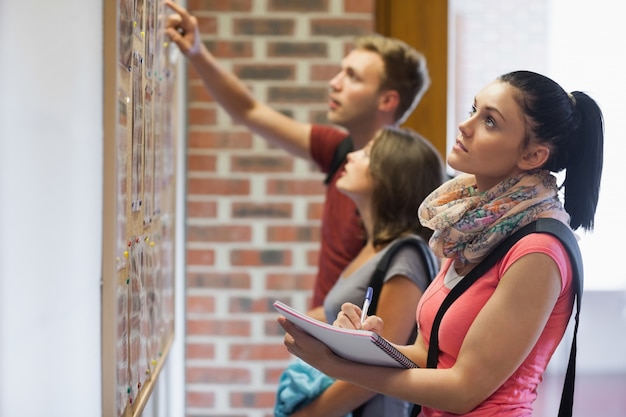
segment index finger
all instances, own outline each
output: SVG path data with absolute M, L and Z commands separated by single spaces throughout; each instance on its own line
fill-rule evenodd
M 187 10 L 181 6 L 169 0 L 165 0 L 165 5 L 180 15 L 184 19 L 182 20 L 189 19 L 190 16 Z
M 357 306 L 351 303 L 347 302 L 341 305 L 341 310 L 338 314 L 336 319 L 333 325 L 339 327 L 357 329 L 361 329 L 361 324 L 360 319 L 361 309 Z

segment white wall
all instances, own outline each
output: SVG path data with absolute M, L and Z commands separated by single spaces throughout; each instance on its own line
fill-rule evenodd
M 4 417 L 75 416 L 99 416 L 101 405 L 100 339 L 100 293 L 102 205 L 102 4 L 100 0 L 0 0 L 0 415 Z
M 609 0 L 596 0 L 592 2 L 580 0 L 550 0 L 550 23 L 548 38 L 550 76 L 557 80 L 567 91 L 580 90 L 585 91 L 597 101 L 603 111 L 605 126 L 604 164 L 600 195 L 593 233 L 583 234 L 580 243 L 585 269 L 585 291 L 579 332 L 578 361 L 578 371 L 590 373 L 626 373 L 626 358 L 623 354 L 626 350 L 626 271 L 620 263 L 621 242 L 626 234 L 626 224 L 623 219 L 622 196 L 624 189 L 624 156 L 626 152 L 626 142 L 624 138 L 623 120 L 626 113 L 626 102 L 624 98 L 626 83 L 623 70 L 626 66 L 626 31 L 618 7 L 620 3 Z
M 598 103 L 603 111 L 605 123 L 605 156 L 600 198 L 596 216 L 596 224 L 594 232 L 582 238 L 581 247 L 585 261 L 586 289 L 601 290 L 621 290 L 626 292 L 626 270 L 620 266 L 621 262 L 610 262 L 614 255 L 620 251 L 620 243 L 626 235 L 626 223 L 623 219 L 622 196 L 625 189 L 624 180 L 624 157 L 626 150 L 623 121 L 626 114 L 626 102 L 623 97 L 626 92 L 626 78 L 623 71 L 626 66 L 626 28 L 623 23 L 622 14 L 618 9 L 620 3 L 609 0 L 596 0 L 592 2 L 580 0 L 551 0 L 551 24 L 548 36 L 550 74 L 568 91 L 581 90 L 589 93 Z
M 0 0 L 0 417 L 81 416 L 101 416 L 101 293 L 103 146 L 103 12 L 103 0 Z M 184 337 L 184 280 L 176 282 L 177 316 L 175 340 L 159 383 L 157 403 L 151 399 L 143 415 L 154 416 L 182 415 L 184 408 L 184 356 L 182 344 Z M 178 157 L 179 175 L 178 212 L 184 215 L 182 183 L 184 156 L 182 150 Z M 177 273 L 181 277 L 183 250 L 178 248 Z M 185 223 L 179 218 L 176 224 L 180 242 Z
M 605 119 L 605 155 L 602 185 L 594 233 L 582 234 L 581 250 L 585 258 L 585 290 L 626 292 L 626 269 L 613 267 L 607 260 L 612 243 L 626 235 L 626 224 L 623 220 L 619 199 L 624 188 L 623 156 L 626 152 L 626 142 L 623 138 L 622 120 L 626 111 L 626 78 L 622 75 L 626 63 L 626 30 L 618 10 L 619 2 L 608 0 L 589 1 L 581 0 L 474 0 L 470 2 L 462 0 L 450 0 L 451 44 L 449 78 L 451 80 L 449 98 L 451 105 L 448 125 L 450 148 L 458 129 L 458 123 L 465 119 L 474 96 L 485 84 L 501 74 L 512 70 L 526 69 L 542 73 L 552 78 L 569 91 L 581 90 L 590 94 L 601 106 Z
M 626 234 L 626 224 L 623 220 L 621 198 L 624 188 L 623 156 L 626 152 L 622 121 L 626 112 L 626 79 L 623 75 L 626 59 L 626 27 L 622 24 L 617 2 L 609 0 L 585 1 L 579 0 L 474 0 L 451 0 L 450 27 L 456 31 L 451 34 L 450 103 L 449 128 L 450 140 L 456 135 L 458 122 L 464 119 L 475 94 L 483 85 L 502 73 L 517 69 L 526 69 L 544 73 L 558 82 L 568 91 L 583 90 L 596 99 L 603 111 L 605 124 L 604 170 L 594 233 L 580 232 L 585 271 L 584 296 L 578 338 L 577 368 L 579 373 L 601 374 L 626 373 L 626 331 L 626 273 L 619 260 L 620 242 Z M 553 358 L 549 371 L 561 372 L 566 368 L 572 334 L 568 334 Z

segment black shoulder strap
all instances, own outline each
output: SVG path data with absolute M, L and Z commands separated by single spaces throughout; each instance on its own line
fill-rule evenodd
M 415 248 L 419 254 L 426 269 L 428 274 L 428 282 L 432 281 L 438 272 L 438 262 L 431 250 L 427 242 L 418 236 L 407 236 L 396 241 L 389 247 L 378 263 L 375 270 L 370 279 L 370 285 L 373 289 L 372 299 L 369 310 L 374 314 L 378 302 L 378 298 L 382 289 L 383 281 L 393 257 L 403 247 L 409 245 Z
M 432 281 L 438 272 L 438 261 L 427 242 L 418 236 L 407 236 L 392 243 L 378 263 L 370 279 L 369 285 L 373 288 L 372 299 L 369 310 L 371 314 L 375 314 L 381 288 L 383 284 L 384 279 L 393 257 L 402 247 L 411 246 L 417 250 L 428 273 L 428 282 Z M 365 404 L 352 411 L 352 417 L 362 417 Z M 409 339 L 409 343 L 413 343 L 417 335 L 417 326 L 415 326 Z
M 348 153 L 352 152 L 353 148 L 352 140 L 350 136 L 346 136 L 339 144 L 335 150 L 331 164 L 323 184 L 327 185 L 331 182 L 333 177 L 335 173 L 344 162 Z
M 575 287 L 576 306 L 572 345 L 571 346 L 569 359 L 558 415 L 560 417 L 571 416 L 573 410 L 576 364 L 577 342 L 577 333 L 579 322 L 583 290 L 584 276 L 582 257 L 576 238 L 570 228 L 558 221 L 553 219 L 541 219 L 536 222 L 537 224 L 536 232 L 545 233 L 549 233 L 559 238 L 565 247 L 570 258 L 573 268 L 573 283 Z
M 577 332 L 580 312 L 583 283 L 583 272 L 582 257 L 575 236 L 569 227 L 557 220 L 547 218 L 540 219 L 525 226 L 516 232 L 499 245 L 489 255 L 455 286 L 444 300 L 435 317 L 430 339 L 427 363 L 427 368 L 436 368 L 438 356 L 438 333 L 441 320 L 447 309 L 467 288 L 495 264 L 499 259 L 503 257 L 518 240 L 529 233 L 548 233 L 560 239 L 567 251 L 573 268 L 573 276 L 575 291 L 576 307 L 574 331 L 568 366 L 565 379 L 558 416 L 560 417 L 571 416 L 572 412 L 575 374 L 575 360 L 577 348 Z

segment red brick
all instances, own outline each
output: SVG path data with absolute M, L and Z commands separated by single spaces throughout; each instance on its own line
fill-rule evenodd
M 187 227 L 187 238 L 189 242 L 194 242 L 198 241 L 205 242 L 246 242 L 250 241 L 252 234 L 251 226 L 247 225 L 230 225 L 208 226 L 197 226 L 193 225 Z
M 208 50 L 217 58 L 249 58 L 253 57 L 252 42 L 250 41 L 205 41 L 204 43 Z
M 304 13 L 309 12 L 329 12 L 328 0 L 309 0 L 305 1 L 283 0 L 269 0 L 267 9 L 271 12 L 300 12 Z
M 187 390 L 186 395 L 186 406 L 191 408 L 198 407 L 215 407 L 215 394 L 212 392 L 191 392 Z
M 293 64 L 284 64 L 280 65 L 276 64 L 267 64 L 267 65 L 256 63 L 243 65 L 243 64 L 233 66 L 233 71 L 239 79 L 246 80 L 295 80 L 296 66 Z
M 263 382 L 267 384 L 278 384 L 280 377 L 285 369 L 286 365 L 285 366 L 277 367 L 269 367 L 264 370 L 264 375 Z
M 252 379 L 249 370 L 238 368 L 197 367 L 188 367 L 186 370 L 186 383 L 191 384 L 250 384 Z
M 266 186 L 268 195 L 323 195 L 325 190 L 323 182 L 317 179 L 307 180 L 308 179 L 298 180 L 269 179 Z
M 267 226 L 267 240 L 270 242 L 320 242 L 320 227 L 317 225 L 313 226 Z
M 190 313 L 211 313 L 215 312 L 215 298 L 207 295 L 203 296 L 187 296 L 186 300 L 187 312 Z
M 186 79 L 187 87 L 191 84 L 196 84 L 201 83 L 201 79 L 199 75 L 195 69 L 190 65 L 189 64 L 186 68 Z
M 186 212 L 187 218 L 215 218 L 217 214 L 217 203 L 214 201 L 187 201 L 186 206 Z
M 340 70 L 340 65 L 336 64 L 311 64 L 310 75 L 311 73 L 310 79 L 313 81 L 322 81 L 327 82 L 331 80 Z
M 315 274 L 297 273 L 288 273 L 286 274 L 272 273 L 267 275 L 266 280 L 266 289 L 271 290 L 300 290 L 300 291 L 312 289 L 315 281 Z
M 234 408 L 244 407 L 247 408 L 266 408 L 275 406 L 276 394 L 274 391 L 262 392 L 256 391 L 254 392 L 235 392 L 230 395 L 230 406 Z
M 235 250 L 231 252 L 230 261 L 233 266 L 291 266 L 291 252 L 288 250 Z
M 250 276 L 245 273 L 195 273 L 187 273 L 187 284 L 188 288 L 205 288 L 228 289 L 249 289 L 251 286 Z
M 295 32 L 295 19 L 273 18 L 237 18 L 233 20 L 233 35 L 260 35 L 277 36 L 282 35 L 289 36 L 293 36 Z
M 187 249 L 186 254 L 186 263 L 189 265 L 213 265 L 215 256 L 214 251 L 210 250 L 199 250 Z
M 250 149 L 252 146 L 252 135 L 249 131 L 233 132 L 213 132 L 199 131 L 191 129 L 188 135 L 188 147 L 191 149 L 219 149 L 223 150 L 244 149 Z
M 212 98 L 204 86 L 200 84 L 189 84 L 187 92 L 188 94 L 188 102 L 193 103 L 208 103 L 213 101 Z
M 311 250 L 307 252 L 306 256 L 307 260 L 307 265 L 312 266 L 316 266 L 318 265 L 319 255 L 319 250 Z
M 236 297 L 231 297 L 229 301 L 229 305 L 228 309 L 229 313 L 263 313 L 274 312 L 274 308 L 272 306 L 274 299 L 262 298 Z
M 302 58 L 327 58 L 329 54 L 328 51 L 328 44 L 324 42 L 303 42 L 283 41 L 267 42 L 267 56 L 273 58 L 277 57 Z
M 231 157 L 231 172 L 257 172 L 261 173 L 280 172 L 292 172 L 293 170 L 294 158 L 290 156 L 263 156 L 250 155 L 246 156 L 235 156 Z
M 271 103 L 296 103 L 301 104 L 322 103 L 326 104 L 328 97 L 328 87 L 270 87 L 268 90 L 268 101 Z
M 186 330 L 188 335 L 219 336 L 240 336 L 249 337 L 251 334 L 251 325 L 250 321 L 244 320 L 217 320 L 186 319 Z
M 344 11 L 348 13 L 370 13 L 374 18 L 373 14 L 375 11 L 375 0 L 344 0 Z
M 215 125 L 217 118 L 217 113 L 215 108 L 189 108 L 187 114 L 187 125 Z
M 199 30 L 203 36 L 215 34 L 217 33 L 217 20 L 216 16 L 203 16 L 197 15 Z
M 187 7 L 189 11 L 221 11 L 248 12 L 252 11 L 252 0 L 187 0 Z
M 191 195 L 248 195 L 250 191 L 250 181 L 247 179 L 217 179 L 195 178 L 189 178 L 187 184 L 187 192 Z
M 284 360 L 290 358 L 290 355 L 286 348 L 282 343 L 278 344 L 257 344 L 253 343 L 237 344 L 236 343 L 231 345 L 229 356 L 229 360 L 237 361 L 242 360 L 249 361 Z
M 217 157 L 214 155 L 188 155 L 187 162 L 187 167 L 188 171 L 195 171 L 216 172 L 216 165 Z
M 325 19 L 312 19 L 310 31 L 313 36 L 349 36 L 353 37 L 358 35 L 370 33 L 374 30 L 373 22 L 370 18 L 356 19 L 329 18 Z
M 249 218 L 253 219 L 274 218 L 287 219 L 291 218 L 293 211 L 293 205 L 290 203 L 268 203 L 238 202 L 233 202 L 232 207 L 231 217 L 236 218 Z
M 186 345 L 186 353 L 187 359 L 214 359 L 215 355 L 215 348 L 214 344 L 205 344 L 188 342 Z

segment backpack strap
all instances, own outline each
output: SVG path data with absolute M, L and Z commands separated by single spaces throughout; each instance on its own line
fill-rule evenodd
M 402 247 L 410 246 L 416 249 L 427 271 L 429 284 L 434 279 L 438 272 L 439 266 L 439 262 L 425 240 L 418 236 L 414 235 L 398 239 L 392 243 L 378 263 L 370 279 L 369 285 L 373 290 L 369 311 L 373 314 L 375 313 L 384 279 L 393 258 Z M 352 411 L 352 417 L 361 417 L 366 403 Z M 413 331 L 409 339 L 408 343 L 414 343 L 417 336 L 417 326 L 414 326 Z
M 515 243 L 524 236 L 530 233 L 548 233 L 558 238 L 564 246 L 569 256 L 572 267 L 573 283 L 575 291 L 576 307 L 574 331 L 568 366 L 562 394 L 558 417 L 572 416 L 575 373 L 575 360 L 577 348 L 577 335 L 583 286 L 583 269 L 582 258 L 578 244 L 574 235 L 570 228 L 558 220 L 549 218 L 541 218 L 521 228 L 496 247 L 489 255 L 455 286 L 444 300 L 434 320 L 429 347 L 427 362 L 427 368 L 436 368 L 438 357 L 438 332 L 442 317 L 453 302 L 474 282 L 491 268 L 498 260 L 502 258 Z M 417 408 L 419 413 L 419 405 L 415 405 L 412 416 L 418 414 L 413 414 Z
M 548 233 L 559 238 L 566 249 L 570 258 L 572 264 L 576 303 L 575 320 L 573 332 L 573 337 L 560 405 L 559 408 L 558 417 L 567 417 L 572 416 L 574 396 L 576 365 L 577 341 L 577 334 L 579 323 L 583 290 L 584 276 L 584 272 L 581 253 L 576 238 L 570 228 L 558 221 L 553 219 L 539 219 L 536 223 L 537 225 L 536 232 L 543 233 Z
M 382 287 L 384 278 L 387 272 L 393 258 L 400 249 L 405 246 L 411 246 L 416 249 L 427 271 L 429 284 L 434 278 L 438 271 L 438 261 L 435 257 L 427 242 L 419 236 L 414 235 L 398 239 L 389 247 L 378 263 L 368 285 L 373 288 L 372 300 L 369 309 L 373 313 L 375 313 L 378 300 Z
M 348 153 L 353 152 L 353 145 L 351 137 L 347 135 L 339 144 L 335 150 L 331 164 L 326 176 L 324 183 L 326 185 L 330 184 L 334 175 L 339 168 L 344 162 Z

